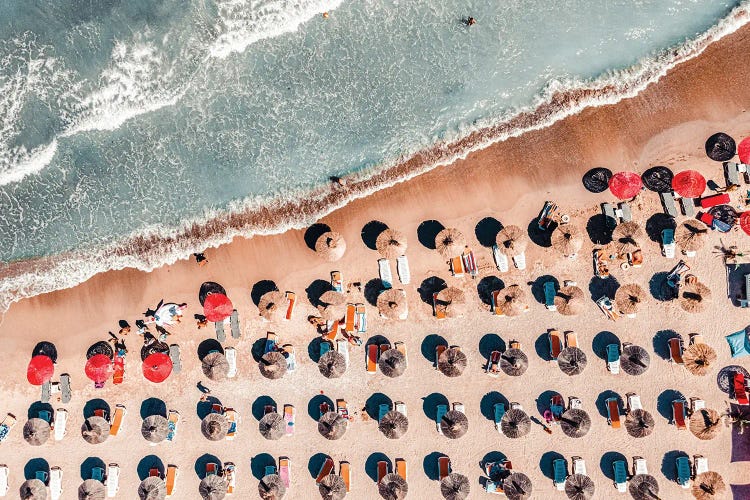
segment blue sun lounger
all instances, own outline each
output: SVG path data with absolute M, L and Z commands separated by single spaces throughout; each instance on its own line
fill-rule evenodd
M 436 421 L 438 432 L 442 434 L 442 430 L 440 424 L 444 416 L 447 414 L 448 410 L 448 406 L 446 405 L 438 405 L 436 409 Z
M 496 403 L 494 406 L 494 421 L 497 432 L 501 432 L 501 422 L 506 410 L 505 409 L 505 405 L 502 403 Z
M 265 476 L 276 474 L 276 467 L 272 465 L 268 466 L 265 466 L 264 473 Z
M 391 409 L 391 405 L 387 404 L 381 404 L 379 405 L 378 416 L 378 421 L 379 423 L 390 410 Z
M 332 347 L 332 343 L 330 341 L 326 340 L 322 340 L 320 344 L 320 354 L 319 352 L 321 359 L 327 352 L 331 351 Z
M 680 456 L 676 458 L 677 478 L 677 482 L 680 486 L 684 488 L 688 488 L 690 484 L 691 474 L 691 470 L 689 458 L 686 456 Z
M 618 491 L 622 493 L 626 492 L 627 486 L 627 470 L 625 461 L 619 460 L 614 462 L 613 463 L 613 468 L 614 482 L 616 487 Z
M 560 491 L 564 490 L 565 484 L 567 477 L 567 465 L 566 460 L 561 458 L 562 459 L 555 459 L 553 462 L 553 475 L 554 477 L 553 482 L 557 490 Z
M 104 481 L 104 469 L 100 467 L 93 467 L 92 470 L 91 475 L 91 479 L 93 479 L 102 482 Z
M 554 303 L 554 298 L 556 294 L 555 283 L 552 281 L 546 281 L 544 285 L 545 307 L 549 310 L 556 311 L 556 307 Z

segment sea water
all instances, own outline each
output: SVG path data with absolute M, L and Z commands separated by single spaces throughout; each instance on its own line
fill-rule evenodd
M 539 105 L 554 91 L 622 79 L 665 62 L 673 49 L 687 45 L 724 20 L 723 34 L 737 28 L 747 16 L 726 20 L 733 8 L 744 9 L 739 1 L 709 0 L 329 0 L 57 0 L 1 0 L 0 13 L 0 262 L 68 255 L 75 265 L 61 259 L 29 274 L 0 275 L 0 303 L 82 281 L 96 272 L 127 265 L 148 268 L 177 257 L 101 252 L 139 234 L 171 234 L 191 223 L 226 213 L 303 197 L 329 182 L 330 176 L 366 178 L 423 149 L 462 137 Z M 277 220 L 277 230 L 308 221 Z M 470 15 L 478 21 L 471 27 L 462 22 Z M 324 206 L 307 217 L 325 214 Z M 224 241 L 218 234 L 208 244 Z

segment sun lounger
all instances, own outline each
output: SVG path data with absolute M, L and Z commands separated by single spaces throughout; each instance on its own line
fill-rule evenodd
M 567 347 L 578 347 L 577 342 L 577 336 L 576 332 L 572 331 L 566 331 L 565 334 L 565 342 Z
M 391 409 L 391 405 L 389 404 L 380 404 L 378 408 L 378 422 L 380 422 L 384 417 Z
M 463 277 L 465 271 L 462 256 L 456 256 L 451 258 L 449 262 L 450 266 L 450 271 L 453 276 L 459 278 Z
M 678 430 L 682 430 L 686 429 L 686 403 L 684 399 L 678 399 L 672 401 L 672 405 L 673 421 Z
M 357 303 L 355 311 L 356 315 L 356 327 L 358 333 L 366 333 L 367 329 L 367 318 L 365 305 L 361 303 Z
M 493 245 L 492 250 L 493 255 L 493 259 L 497 268 L 501 272 L 508 272 L 509 268 L 509 262 L 507 257 L 500 249 L 497 245 Z
M 705 401 L 699 398 L 695 397 L 691 397 L 689 401 L 690 405 L 690 412 L 691 414 L 702 409 L 706 409 L 706 405 Z
M 740 186 L 738 167 L 736 163 L 732 162 L 724 162 L 724 170 L 727 186 L 732 185 Z
M 695 217 L 696 212 L 695 209 L 695 202 L 694 198 L 689 198 L 683 197 L 680 201 L 683 213 L 687 217 Z
M 316 484 L 320 484 L 321 481 L 333 471 L 334 467 L 334 462 L 332 458 L 326 457 L 325 461 L 324 461 L 319 470 L 316 479 Z
M 407 468 L 406 461 L 402 458 L 396 458 L 395 461 L 395 472 L 402 478 L 407 482 Z
M 225 408 L 224 414 L 229 424 L 229 427 L 226 436 L 226 440 L 233 440 L 235 437 L 237 432 L 237 428 L 239 421 L 239 416 L 236 411 L 232 408 Z
M 157 467 L 153 467 L 149 469 L 149 477 L 157 477 L 161 478 L 161 474 L 159 468 Z M 207 469 L 207 473 L 208 475 L 208 471 Z
M 675 250 L 676 246 L 674 238 L 674 229 L 664 229 L 661 234 L 662 240 L 662 253 L 666 258 L 671 259 L 675 257 Z
M 605 296 L 601 296 L 596 302 L 598 306 L 604 315 L 610 320 L 615 321 L 619 316 L 614 309 L 614 305 L 609 297 Z
M 518 254 L 513 256 L 512 259 L 515 267 L 519 270 L 524 270 L 526 269 L 526 265 L 525 252 L 522 252 Z
M 367 349 L 366 360 L 366 370 L 368 374 L 373 374 L 376 372 L 379 353 L 379 349 L 378 345 L 374 344 L 370 344 Z
M 241 338 L 241 333 L 239 319 L 239 315 L 237 309 L 234 309 L 230 317 L 230 329 L 232 338 L 237 339 Z
M 547 230 L 550 226 L 553 220 L 552 217 L 554 213 L 557 209 L 557 205 L 550 201 L 545 201 L 544 206 L 538 218 L 537 225 L 540 230 Z
M 443 352 L 449 347 L 446 345 L 441 344 L 436 346 L 435 360 L 434 367 L 436 369 L 438 369 L 438 361 Z
M 602 203 L 601 206 L 603 214 L 606 219 L 606 223 L 609 228 L 614 228 L 617 224 L 617 219 L 614 208 L 610 203 Z
M 639 248 L 632 252 L 627 254 L 628 259 L 628 263 L 634 268 L 640 268 L 643 263 L 643 251 Z
M 404 356 L 405 360 L 407 360 L 407 351 L 405 343 L 402 341 L 396 341 L 394 344 L 394 348 Z
M 587 475 L 585 460 L 579 456 L 572 456 L 572 468 L 573 474 Z
M 561 335 L 559 331 L 555 329 L 549 329 L 548 332 L 548 338 L 550 349 L 550 355 L 552 360 L 556 360 L 563 348 L 563 343 Z
M 172 362 L 173 367 L 172 369 L 173 373 L 178 374 L 180 373 L 182 368 L 181 363 L 180 348 L 178 344 L 171 344 L 169 347 L 169 355 Z
M 442 405 L 437 405 L 436 410 L 436 421 L 437 429 L 440 434 L 442 434 L 442 431 L 440 423 L 441 423 L 443 417 L 447 414 L 448 410 L 448 405 L 444 405 L 440 404 Z
M 491 307 L 490 311 L 491 311 L 493 315 L 504 316 L 504 312 L 501 307 L 497 307 L 500 302 L 499 298 L 501 291 L 499 290 L 494 290 L 491 294 Z
M 278 337 L 275 333 L 271 332 L 267 332 L 266 339 L 264 347 L 264 354 L 266 354 L 275 351 L 278 339 Z
M 697 454 L 693 456 L 693 460 L 694 476 L 697 476 L 705 472 L 709 471 L 708 463 L 708 459 L 702 455 Z
M 606 346 L 607 364 L 607 369 L 613 374 L 618 374 L 620 370 L 620 349 L 618 344 L 610 344 Z
M 619 403 L 617 398 L 609 398 L 605 400 L 607 410 L 608 418 L 608 423 L 614 428 L 620 428 L 621 423 L 620 418 Z
M 506 411 L 504 403 L 495 403 L 494 408 L 494 419 L 495 427 L 498 432 L 502 432 L 501 427 L 501 421 Z
M 401 255 L 396 259 L 397 265 L 397 272 L 399 279 L 402 284 L 410 284 L 410 270 L 407 255 Z
M 691 472 L 690 459 L 686 456 L 678 456 L 675 461 L 677 472 L 676 482 L 683 488 L 686 489 L 690 487 Z
M 336 349 L 344 358 L 347 368 L 349 364 L 348 341 L 346 339 L 340 339 L 336 341 Z
M 219 471 L 219 467 L 217 463 L 210 462 L 206 464 L 205 469 L 205 475 L 208 476 L 213 475 L 217 475 Z M 275 471 L 275 466 L 274 469 Z
M 747 393 L 746 387 L 746 383 L 745 378 L 743 373 L 738 371 L 739 372 L 735 372 L 733 380 L 734 394 L 736 400 L 739 405 L 746 405 L 750 404 Z
M 277 468 L 273 465 L 269 465 L 264 467 L 264 476 L 273 475 L 277 473 Z
M 103 468 L 101 467 L 93 467 L 92 470 L 91 474 L 91 478 L 98 481 L 103 483 L 104 481 L 104 476 L 105 472 Z
M 227 347 L 225 350 L 225 356 L 229 366 L 227 373 L 227 378 L 234 378 L 237 374 L 236 351 L 233 347 Z
M 565 487 L 565 482 L 568 476 L 567 471 L 567 464 L 565 459 L 555 459 L 553 462 L 553 483 L 555 487 L 558 491 L 564 491 Z
M 438 301 L 437 296 L 438 298 L 438 293 L 433 293 L 433 313 L 435 317 L 439 320 L 446 318 L 445 308 L 441 306 L 439 307 Z
M 556 311 L 556 307 L 554 303 L 554 298 L 556 294 L 555 284 L 551 280 L 544 283 L 545 307 L 549 310 Z
M 739 304 L 741 308 L 746 308 L 750 307 L 750 274 L 744 274 L 744 289 L 745 293 L 744 298 L 739 298 Z
M 287 320 L 291 320 L 296 303 L 296 293 L 289 291 L 285 292 L 285 296 L 287 300 L 287 308 L 286 313 L 284 319 Z
M 378 461 L 377 466 L 377 483 L 379 484 L 384 478 L 388 473 L 388 463 L 385 461 Z
M 621 460 L 613 461 L 613 465 L 614 483 L 616 488 L 618 492 L 623 493 L 627 492 L 627 467 L 625 461 Z
M 337 412 L 342 418 L 349 419 L 348 404 L 344 399 L 337 399 L 336 402 L 336 410 Z
M 62 403 L 65 404 L 69 403 L 72 397 L 72 394 L 69 374 L 63 373 L 60 378 L 61 400 Z
M 44 403 L 48 403 L 50 399 L 52 391 L 52 387 L 51 383 L 49 381 L 45 382 L 41 385 L 41 394 L 40 401 Z
M 474 253 L 472 250 L 467 250 L 469 251 L 463 253 L 462 258 L 465 270 L 469 273 L 470 276 L 475 277 L 478 275 L 478 269 Z
M 279 475 L 287 490 L 289 489 L 291 482 L 291 476 L 290 459 L 287 457 L 279 457 Z
M 0 443 L 7 439 L 8 436 L 13 427 L 15 426 L 17 421 L 15 416 L 9 412 L 0 424 Z
M 379 274 L 382 284 L 383 289 L 388 289 L 392 288 L 393 282 L 393 278 L 390 266 L 390 263 L 388 259 L 380 258 L 378 261 Z
M 343 281 L 341 273 L 338 271 L 333 271 L 330 273 L 331 281 L 331 285 L 334 291 L 341 293 L 345 292 L 344 291 Z
M 110 463 L 107 467 L 107 478 L 106 482 L 107 492 L 107 496 L 111 498 L 116 496 L 119 490 L 119 484 L 120 468 L 118 464 L 114 463 Z
M 595 276 L 602 278 L 607 278 L 610 274 L 608 264 L 608 260 L 605 255 L 604 251 L 600 249 L 595 249 L 592 254 L 593 258 L 593 267 Z
M 63 408 L 59 408 L 55 413 L 54 422 L 53 429 L 54 427 L 54 437 L 55 441 L 61 441 L 66 434 L 66 426 L 68 418 L 68 414 L 67 410 Z
M 462 412 L 460 413 L 465 413 L 465 407 L 463 403 L 458 402 L 454 402 L 453 405 L 453 411 Z
M 723 204 L 730 204 L 730 196 L 726 193 L 721 193 L 715 195 L 704 197 L 700 199 L 700 204 L 701 208 L 706 209 L 715 206 Z
M 665 213 L 672 217 L 677 217 L 677 209 L 676 207 L 674 193 L 670 192 L 665 193 L 660 193 L 661 202 Z
M 642 406 L 640 398 L 637 394 L 633 393 L 626 393 L 627 411 L 630 412 L 637 409 L 642 409 Z
M 168 433 L 166 439 L 171 442 L 175 440 L 179 421 L 179 411 L 171 409 L 168 413 Z
M 285 404 L 283 409 L 284 413 L 284 418 L 286 433 L 286 435 L 293 435 L 295 428 L 295 417 L 296 411 L 294 406 L 290 404 Z
M 684 364 L 683 357 L 683 342 L 681 337 L 673 337 L 668 340 L 669 349 L 670 355 L 670 361 L 679 364 Z
M 124 380 L 125 370 L 125 357 L 119 353 L 114 356 L 113 363 L 113 384 L 116 385 L 122 384 Z
M 550 411 L 556 424 L 559 422 L 565 409 L 564 406 L 564 401 L 562 395 L 556 394 L 551 397 L 550 406 Z
M 689 339 L 690 345 L 698 344 L 702 344 L 705 343 L 703 335 L 696 333 L 692 333 L 689 335 Z
M 439 481 L 449 476 L 451 468 L 450 464 L 450 460 L 448 456 L 443 455 L 438 458 Z
M 633 456 L 633 475 L 648 474 L 647 462 L 644 457 L 638 456 Z
M 574 396 L 570 396 L 568 406 L 569 404 L 569 409 L 582 409 L 582 402 L 579 398 Z
M 0 464 L 0 497 L 4 497 L 8 493 L 9 489 L 9 470 L 6 464 Z
M 405 403 L 400 401 L 396 401 L 394 404 L 394 409 L 405 416 L 409 416 L 407 414 L 407 407 Z
M 354 303 L 349 303 L 346 308 L 346 312 L 344 326 L 344 331 L 351 333 L 355 331 L 356 307 Z M 331 340 L 336 337 L 334 332 L 333 338 L 327 337 Z
M 493 377 L 498 377 L 500 370 L 499 363 L 501 356 L 501 351 L 493 351 L 488 359 L 485 369 L 486 373 Z
M 619 207 L 621 214 L 621 218 L 623 222 L 628 222 L 632 221 L 632 213 L 631 208 L 629 203 L 625 202 L 619 203 Z
M 226 334 L 224 328 L 224 322 L 223 320 L 221 321 L 215 322 L 215 326 L 216 336 L 217 340 L 222 343 L 226 341 Z
M 227 462 L 224 464 L 223 475 L 225 480 L 227 484 L 227 495 L 230 495 L 234 493 L 236 486 L 236 468 L 234 462 Z
M 59 466 L 55 466 L 50 468 L 49 475 L 49 482 L 48 484 L 50 495 L 51 500 L 59 500 L 62 495 L 62 488 L 63 472 Z M 102 482 L 103 478 L 92 477 L 92 479 L 97 479 Z M 5 495 L 0 494 L 1 497 Z M 46 473 L 43 474 L 46 476 Z M 103 470 L 102 475 L 103 477 Z M 1 487 L 0 490 L 1 493 Z
M 287 372 L 292 372 L 296 370 L 296 354 L 294 346 L 291 344 L 285 344 L 281 346 L 280 350 L 286 358 L 287 368 Z

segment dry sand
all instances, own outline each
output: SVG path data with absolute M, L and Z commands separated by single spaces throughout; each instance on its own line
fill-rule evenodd
M 637 319 L 606 320 L 590 299 L 589 286 L 596 286 L 589 258 L 593 244 L 587 241 L 577 260 L 561 260 L 555 252 L 532 244 L 527 252 L 528 270 L 500 275 L 492 268 L 490 251 L 475 240 L 474 227 L 485 216 L 526 227 L 546 199 L 555 199 L 581 228 L 609 196 L 588 194 L 579 184 L 582 173 L 595 166 L 642 171 L 653 165 L 698 169 L 722 185 L 720 165 L 706 159 L 702 145 L 709 135 L 721 129 L 739 139 L 750 133 L 750 119 L 747 114 L 749 70 L 736 55 L 750 52 L 750 29 L 744 29 L 711 46 L 701 57 L 683 64 L 635 98 L 610 106 L 588 110 L 546 129 L 490 147 L 462 161 L 353 203 L 322 221 L 343 233 L 350 247 L 342 260 L 334 264 L 322 263 L 304 244 L 302 231 L 237 241 L 207 253 L 211 263 L 202 269 L 188 260 L 147 273 L 130 270 L 104 273 L 75 288 L 15 303 L 1 321 L 3 378 L 0 411 L 19 415 L 19 424 L 0 448 L 0 461 L 11 467 L 11 497 L 15 496 L 28 461 L 39 457 L 64 470 L 64 498 L 73 498 L 81 479 L 81 465 L 88 456 L 121 464 L 120 498 L 134 498 L 139 481 L 137 469 L 143 458 L 154 455 L 181 468 L 175 498 L 199 498 L 195 461 L 206 452 L 237 465 L 237 498 L 255 498 L 258 480 L 251 475 L 251 459 L 262 453 L 291 457 L 293 483 L 287 498 L 313 498 L 318 494 L 307 465 L 317 453 L 352 462 L 352 498 L 377 498 L 376 486 L 364 467 L 374 452 L 407 459 L 411 498 L 439 498 L 439 483 L 426 476 L 436 452 L 449 455 L 455 470 L 471 478 L 472 498 L 481 498 L 479 461 L 489 452 L 500 451 L 534 482 L 534 498 L 563 498 L 546 475 L 552 452 L 584 458 L 600 499 L 617 495 L 599 462 L 604 454 L 643 455 L 661 487 L 661 498 L 684 498 L 687 493 L 664 475 L 672 470 L 672 450 L 703 454 L 729 484 L 750 483 L 747 464 L 730 462 L 730 431 L 707 443 L 670 425 L 663 414 L 670 389 L 705 399 L 709 408 L 724 410 L 726 396 L 716 388 L 717 369 L 732 363 L 723 336 L 747 326 L 747 314 L 727 301 L 724 268 L 712 249 L 720 235 L 711 233 L 710 244 L 689 261 L 693 273 L 712 288 L 714 300 L 705 313 L 689 315 L 676 304 L 651 300 Z M 359 231 L 370 220 L 379 220 L 408 234 L 412 284 L 405 286 L 411 310 L 408 322 L 382 321 L 369 305 L 369 334 L 407 343 L 410 368 L 398 380 L 365 373 L 363 348 L 350 349 L 351 365 L 344 378 L 324 379 L 305 351 L 314 334 L 305 317 L 314 312 L 304 291 L 315 279 L 327 280 L 331 270 L 340 270 L 347 282 L 366 282 L 377 277 L 376 252 L 363 245 Z M 222 282 L 241 314 L 243 338 L 229 341 L 239 352 L 239 375 L 232 381 L 210 385 L 201 373 L 196 353 L 198 344 L 212 334 L 188 321 L 174 329 L 170 340 L 183 346 L 183 372 L 158 386 L 144 381 L 140 373 L 137 336 L 130 334 L 125 384 L 96 390 L 83 374 L 85 348 L 117 328 L 119 318 L 132 322 L 161 299 L 189 304 L 188 315 L 198 312 L 197 289 L 204 280 Z M 529 313 L 519 318 L 492 317 L 477 295 L 478 280 L 451 278 L 443 258 L 417 241 L 417 226 L 429 218 L 463 231 L 478 256 L 483 278 L 496 275 L 507 285 L 523 285 L 545 274 L 576 281 L 587 293 L 585 312 L 579 317 L 564 317 L 531 300 Z M 65 440 L 34 448 L 23 441 L 21 430 L 30 404 L 38 398 L 38 388 L 28 385 L 23 374 L 33 345 L 42 339 L 56 342 L 60 355 L 55 374 L 70 372 L 74 392 Z M 511 440 L 497 433 L 481 410 L 485 395 L 496 391 L 538 417 L 550 390 L 581 398 L 593 421 L 591 432 L 583 439 L 569 439 L 556 427 L 551 437 L 536 425 L 525 439 Z M 322 392 L 332 399 L 345 398 L 353 411 L 360 409 L 377 392 L 408 405 L 410 429 L 402 440 L 388 441 L 359 411 L 342 440 L 329 442 L 317 433 L 315 421 L 308 415 L 308 402 Z M 703 334 L 719 355 L 718 362 L 707 377 L 695 377 L 655 354 L 654 336 L 666 329 Z M 658 423 L 652 436 L 638 440 L 608 426 L 596 405 L 606 391 L 637 392 Z M 238 437 L 232 442 L 211 443 L 202 437 L 196 410 L 198 381 L 203 379 L 221 401 L 242 414 Z M 603 330 L 648 349 L 653 361 L 644 376 L 611 375 L 591 347 Z M 121 433 L 100 446 L 87 445 L 79 435 L 84 403 L 94 398 L 127 405 L 129 413 Z M 250 354 L 252 344 L 270 330 L 297 347 L 299 369 L 278 382 L 262 379 Z M 529 371 L 521 378 L 491 378 L 483 373 L 482 339 L 491 334 L 521 342 L 530 359 Z M 437 322 L 417 291 L 423 279 L 435 275 L 467 291 L 472 311 L 463 318 Z M 570 378 L 534 351 L 547 349 L 543 334 L 551 327 L 576 331 L 590 364 L 582 375 Z M 300 298 L 294 321 L 281 324 L 262 323 L 250 298 L 250 288 L 259 280 L 272 280 L 283 290 L 295 290 Z M 139 434 L 141 401 L 159 397 L 183 416 L 175 443 L 150 446 Z M 263 395 L 298 408 L 296 435 L 266 442 L 259 434 L 251 406 Z M 470 424 L 469 433 L 457 441 L 440 436 L 423 409 L 425 398 L 435 393 L 465 404 Z M 461 378 L 449 379 L 435 370 L 420 350 L 428 335 L 439 335 L 466 351 L 470 364 Z M 653 274 L 673 267 L 654 241 L 644 241 L 645 266 L 612 273 L 621 284 L 635 282 L 647 288 Z M 633 218 L 642 225 L 659 206 L 655 193 L 641 194 Z M 747 235 L 734 231 L 721 239 L 746 249 Z M 358 292 L 352 292 L 351 301 L 366 301 Z

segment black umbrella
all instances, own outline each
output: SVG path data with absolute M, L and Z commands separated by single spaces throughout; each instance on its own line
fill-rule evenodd
M 672 186 L 673 172 L 668 168 L 664 166 L 657 166 L 647 169 L 641 176 L 642 182 L 646 188 L 652 191 L 660 193 L 666 193 L 672 191 Z
M 402 413 L 398 411 L 392 410 L 386 413 L 379 423 L 379 429 L 388 439 L 398 439 L 406 433 L 408 429 L 408 418 Z
M 623 347 L 620 362 L 621 367 L 624 372 L 630 375 L 640 375 L 646 372 L 650 364 L 650 355 L 643 347 L 631 344 Z
M 408 492 L 408 485 L 405 479 L 403 479 L 400 475 L 393 473 L 389 473 L 382 479 L 378 485 L 379 492 L 382 497 L 387 500 L 401 500 L 405 498 Z
M 503 372 L 510 376 L 519 376 L 523 374 L 528 367 L 528 358 L 520 349 L 514 348 L 510 348 L 501 355 L 499 364 Z
M 659 487 L 656 478 L 648 474 L 638 474 L 630 478 L 629 491 L 634 500 L 653 500 L 658 498 Z
M 585 354 L 579 347 L 567 347 L 562 350 L 558 356 L 558 365 L 563 372 L 564 373 L 570 376 L 577 375 L 583 372 L 587 364 L 587 359 Z
M 503 480 L 503 491 L 508 499 L 513 500 L 525 500 L 531 498 L 531 494 L 533 490 L 531 480 L 524 473 L 514 472 Z
M 563 431 L 567 436 L 574 438 L 579 438 L 584 436 L 589 432 L 591 425 L 591 420 L 587 412 L 581 409 L 569 409 L 562 414 L 560 423 Z
M 736 144 L 733 138 L 723 132 L 719 132 L 709 137 L 705 144 L 705 150 L 708 157 L 714 161 L 723 162 L 731 160 L 734 156 L 736 152 Z
M 711 216 L 725 223 L 731 227 L 735 225 L 738 215 L 737 211 L 729 205 L 717 205 L 711 208 L 707 211 Z
M 57 355 L 57 350 L 54 344 L 50 342 L 46 341 L 41 342 L 37 343 L 32 352 L 32 357 L 38 355 L 43 355 L 49 357 L 56 364 L 58 353 Z
M 108 342 L 104 341 L 99 341 L 88 348 L 86 358 L 89 359 L 94 356 L 98 354 L 103 354 L 113 360 L 114 355 L 114 351 L 112 347 Z
M 613 174 L 611 170 L 603 167 L 596 167 L 585 173 L 582 179 L 584 187 L 589 191 L 593 193 L 600 193 L 606 191 L 609 186 L 609 181 Z
M 208 295 L 216 293 L 217 294 L 227 295 L 226 291 L 220 284 L 213 282 L 204 282 L 201 286 L 199 290 L 199 301 L 202 307 L 205 300 Z
M 743 367 L 738 365 L 731 365 L 721 369 L 717 377 L 717 385 L 722 392 L 729 394 L 733 387 L 733 381 L 735 373 L 742 373 L 747 381 L 750 379 L 750 372 Z
M 155 341 L 148 344 L 144 344 L 141 350 L 141 358 L 143 362 L 149 355 L 157 353 L 162 353 L 169 354 L 169 345 L 163 342 L 159 341 Z

